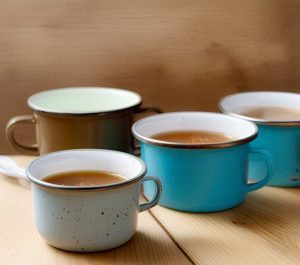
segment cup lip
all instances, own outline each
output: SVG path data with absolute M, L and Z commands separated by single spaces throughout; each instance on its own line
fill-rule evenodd
M 230 116 L 225 114 L 213 112 L 187 111 L 181 112 L 171 112 L 154 115 L 147 117 L 141 119 L 135 122 L 132 127 L 132 132 L 135 137 L 140 141 L 144 143 L 149 144 L 156 146 L 171 148 L 186 149 L 219 149 L 231 147 L 246 144 L 252 141 L 257 138 L 258 134 L 258 129 L 254 122 L 244 120 L 239 118 Z M 197 113 L 212 115 L 218 115 L 225 116 L 232 119 L 242 121 L 249 124 L 249 123 L 253 126 L 254 130 L 252 134 L 248 136 L 243 138 L 222 143 L 206 144 L 192 144 L 178 143 L 156 140 L 142 135 L 136 132 L 136 128 L 139 124 L 145 120 L 155 116 L 183 114 L 188 114 Z
M 99 116 L 106 115 L 123 113 L 125 112 L 134 110 L 138 108 L 142 103 L 142 97 L 137 93 L 130 90 L 118 88 L 104 87 L 89 87 L 80 86 L 76 87 L 65 87 L 46 90 L 38 92 L 30 96 L 27 101 L 28 106 L 34 111 L 38 112 L 58 115 L 65 116 L 95 116 L 95 115 Z M 47 93 L 54 91 L 65 90 L 63 91 L 70 90 L 80 90 L 82 89 L 88 89 L 97 90 L 102 89 L 116 91 L 121 91 L 136 96 L 138 100 L 136 104 L 130 105 L 127 107 L 119 109 L 104 111 L 90 111 L 78 113 L 74 112 L 74 113 L 70 112 L 58 111 L 52 110 L 45 108 L 40 107 L 33 103 L 34 98 Z
M 246 116 L 232 112 L 226 110 L 223 106 L 223 102 L 229 98 L 240 95 L 255 94 L 264 94 L 262 93 L 269 94 L 279 94 L 296 95 L 300 95 L 299 93 L 290 92 L 278 91 L 254 91 L 250 92 L 243 92 L 231 94 L 224 97 L 220 99 L 218 103 L 218 107 L 221 112 L 225 114 L 245 120 L 252 122 L 259 125 L 273 126 L 284 127 L 293 127 L 300 126 L 300 120 L 286 121 L 274 121 L 262 119 L 259 119 Z
M 56 190 L 67 191 L 92 191 L 107 190 L 111 190 L 124 187 L 140 181 L 145 175 L 147 171 L 147 167 L 145 163 L 139 158 L 127 153 L 119 151 L 102 149 L 71 149 L 49 153 L 41 156 L 37 158 L 28 165 L 25 170 L 26 176 L 31 182 L 43 188 Z M 127 180 L 120 182 L 109 184 L 104 185 L 86 186 L 76 186 L 60 185 L 47 182 L 34 177 L 31 173 L 31 168 L 34 164 L 47 157 L 54 156 L 58 154 L 69 153 L 73 153 L 75 152 L 95 152 L 120 153 L 124 155 L 128 156 L 136 160 L 142 167 L 140 172 L 135 176 Z

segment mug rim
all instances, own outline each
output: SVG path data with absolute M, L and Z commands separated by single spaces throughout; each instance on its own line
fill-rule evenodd
M 246 144 L 252 141 L 257 138 L 258 134 L 258 129 L 255 123 L 225 114 L 213 112 L 191 111 L 185 111 L 181 112 L 171 112 L 154 115 L 147 117 L 141 119 L 135 122 L 132 126 L 132 132 L 135 137 L 140 141 L 144 143 L 149 144 L 156 146 L 171 148 L 188 149 L 219 149 L 231 147 Z M 240 139 L 219 143 L 213 143 L 205 144 L 207 143 L 195 144 L 178 143 L 172 142 L 164 141 L 153 139 L 150 137 L 144 136 L 138 133 L 137 133 L 136 129 L 137 125 L 146 120 L 154 117 L 161 116 L 169 115 L 184 114 L 193 114 L 193 113 L 222 116 L 236 120 L 242 121 L 249 124 L 254 127 L 254 132 L 250 135 L 246 137 Z
M 40 156 L 31 162 L 26 168 L 25 172 L 28 179 L 33 183 L 43 188 L 56 190 L 67 191 L 92 191 L 107 190 L 111 190 L 127 186 L 140 181 L 146 174 L 147 170 L 147 167 L 143 160 L 130 154 L 124 152 L 112 150 L 102 149 L 69 149 L 65 150 L 53 152 Z M 69 153 L 73 153 L 76 152 L 98 152 L 117 153 L 121 153 L 121 154 L 134 159 L 141 165 L 141 169 L 139 173 L 135 176 L 120 182 L 109 184 L 102 185 L 86 186 L 78 186 L 60 185 L 47 182 L 37 178 L 32 175 L 31 171 L 31 167 L 36 163 L 48 157 L 54 156 L 58 154 Z
M 28 98 L 27 101 L 28 106 L 34 111 L 40 112 L 43 113 L 47 113 L 56 115 L 69 116 L 89 116 L 102 115 L 117 114 L 125 112 L 136 109 L 137 108 L 142 104 L 142 97 L 137 93 L 133 91 L 125 89 L 118 88 L 104 87 L 92 87 L 79 86 L 77 87 L 66 87 L 51 89 L 46 90 L 35 93 Z M 102 90 L 109 90 L 113 91 L 118 92 L 118 91 L 127 93 L 132 95 L 136 97 L 137 99 L 137 103 L 132 105 L 130 105 L 127 107 L 104 111 L 91 111 L 75 112 L 61 111 L 57 111 L 45 108 L 38 106 L 32 102 L 35 98 L 41 95 L 46 94 L 50 92 L 54 92 L 64 90 L 64 91 L 71 90 L 83 90 L 81 89 Z
M 281 120 L 276 121 L 261 119 L 254 118 L 235 113 L 236 112 L 227 111 L 223 106 L 223 102 L 228 99 L 237 96 L 241 95 L 254 94 L 280 94 L 291 95 L 296 95 L 300 96 L 300 94 L 298 93 L 293 92 L 275 91 L 251 91 L 249 92 L 241 92 L 228 95 L 220 99 L 218 103 L 218 107 L 221 112 L 225 114 L 255 123 L 259 125 L 273 126 L 284 127 L 293 127 L 300 126 L 300 120 L 283 121 Z

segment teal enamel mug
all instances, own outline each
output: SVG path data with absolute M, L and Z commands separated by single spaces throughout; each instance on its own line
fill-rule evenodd
M 258 132 L 257 127 L 254 123 L 219 113 L 197 112 L 175 112 L 156 115 L 139 120 L 132 127 L 133 135 L 141 142 L 141 158 L 146 162 L 148 170 L 147 174 L 155 176 L 160 179 L 163 189 L 160 204 L 173 209 L 192 212 L 214 212 L 229 209 L 243 202 L 247 193 L 263 187 L 270 179 L 272 172 L 272 164 L 269 154 L 264 149 L 251 148 L 250 144 L 257 136 Z M 153 138 L 154 135 L 177 131 L 200 131 L 224 134 L 230 138 L 227 142 L 207 143 L 186 143 L 158 140 Z M 263 157 L 267 170 L 264 178 L 254 183 L 248 183 L 248 179 L 251 174 L 248 170 L 249 157 L 254 154 L 259 154 Z M 155 186 L 145 182 L 144 191 L 146 198 L 151 198 L 155 192 Z
M 300 186 L 300 94 L 284 92 L 274 92 L 270 91 L 266 92 L 248 92 L 230 95 L 221 99 L 219 106 L 222 112 L 256 123 L 259 129 L 259 136 L 250 145 L 254 148 L 262 148 L 269 151 L 273 162 L 273 169 L 274 173 L 268 184 L 274 186 Z M 266 173 L 267 169 L 263 158 L 258 154 L 251 157 L 249 166 L 252 173 L 251 178 L 258 180 Z

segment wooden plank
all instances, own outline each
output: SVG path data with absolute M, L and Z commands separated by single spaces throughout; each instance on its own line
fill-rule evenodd
M 175 0 L 171 1 L 141 0 L 122 1 L 116 0 L 85 1 L 55 0 L 42 3 L 38 0 L 19 1 L 15 0 L 2 0 L 0 11 L 0 148 L 2 153 L 12 152 L 5 140 L 3 129 L 9 118 L 18 114 L 25 114 L 31 112 L 26 105 L 27 98 L 33 93 L 47 89 L 70 86 L 109 86 L 130 89 L 138 92 L 143 96 L 145 105 L 157 105 L 166 111 L 185 110 L 217 110 L 217 102 L 224 95 L 246 90 L 279 90 L 300 91 L 300 41 L 299 37 L 300 19 L 300 2 L 296 0 L 253 0 L 241 1 Z M 26 141 L 30 141 L 32 132 L 26 129 L 20 130 Z
M 7 265 L 29 265 L 41 264 L 45 265 L 62 264 L 82 265 L 86 264 L 93 265 L 110 264 L 119 265 L 128 264 L 132 265 L 141 264 L 168 264 L 172 265 L 191 264 L 188 260 L 151 216 L 148 212 L 141 213 L 139 217 L 138 229 L 136 235 L 126 244 L 116 249 L 108 251 L 89 254 L 80 254 L 62 251 L 48 245 L 44 241 L 38 234 L 34 227 L 32 215 L 30 185 L 26 182 L 14 180 L 0 175 L 0 245 L 0 264 Z M 16 157 L 16 160 L 25 166 L 32 158 Z
M 196 264 L 249 265 L 263 265 L 272 264 L 291 265 L 299 264 L 300 260 L 300 190 L 296 188 L 283 188 L 267 187 L 260 190 L 249 194 L 245 203 L 233 209 L 218 213 L 209 213 L 205 214 L 180 212 L 161 207 L 157 207 L 151 211 L 154 215 L 181 247 Z

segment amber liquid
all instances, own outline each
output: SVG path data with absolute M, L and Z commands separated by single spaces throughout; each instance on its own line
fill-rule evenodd
M 300 111 L 295 109 L 284 108 L 280 107 L 257 107 L 259 108 L 254 108 L 244 112 L 240 113 L 241 115 L 258 119 L 260 119 L 272 121 L 287 121 L 300 120 Z
M 152 139 L 154 139 L 167 142 L 182 143 L 189 144 L 205 144 L 222 143 L 230 141 L 234 140 L 233 139 L 233 137 L 226 135 L 222 133 L 206 131 L 194 131 L 190 130 L 192 131 L 173 131 L 156 134 L 151 136 Z
M 68 186 L 91 186 L 104 185 L 121 182 L 125 180 L 125 178 L 121 175 L 113 172 L 103 171 L 71 171 L 67 172 L 59 173 L 51 175 L 50 175 L 43 179 L 43 181 L 54 184 Z

